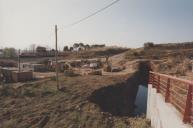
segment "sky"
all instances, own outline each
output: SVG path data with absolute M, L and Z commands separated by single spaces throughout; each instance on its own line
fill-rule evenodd
M 98 44 L 115 45 L 134 48 L 138 47 L 142 47 L 144 42 L 164 43 L 193 41 L 193 0 L 122 0 L 106 10 L 72 27 L 65 28 L 65 26 L 85 17 L 99 9 L 100 9 L 112 2 L 114 0 L 0 0 L 0 48 L 5 47 L 11 47 L 23 49 L 28 48 L 31 44 L 35 44 L 41 46 L 54 47 L 55 40 L 54 31 L 54 25 L 57 24 L 59 29 L 58 32 L 58 44 L 61 49 L 65 45 L 71 46 L 70 45 L 81 42 L 91 44 Z

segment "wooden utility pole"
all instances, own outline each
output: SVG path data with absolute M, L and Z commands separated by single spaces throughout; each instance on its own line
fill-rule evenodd
M 18 67 L 20 73 L 20 50 L 19 48 L 18 55 Z
M 56 72 L 56 76 L 57 88 L 59 91 L 60 87 L 59 89 L 59 84 L 58 71 L 58 50 L 57 46 L 58 48 L 57 44 L 58 38 L 57 40 L 57 35 L 58 29 L 56 24 L 55 27 L 55 54 L 56 68 L 55 66 L 56 70 L 55 68 Z

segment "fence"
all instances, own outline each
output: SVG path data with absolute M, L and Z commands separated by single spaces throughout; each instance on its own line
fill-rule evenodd
M 157 92 L 157 93 L 161 93 L 165 98 L 165 102 L 171 103 L 181 114 L 182 118 L 184 123 L 189 123 L 193 124 L 193 118 L 192 114 L 193 110 L 192 103 L 192 96 L 193 92 L 192 90 L 193 86 L 193 82 L 191 81 L 185 80 L 171 76 L 154 72 L 150 72 L 149 77 L 149 84 L 152 84 L 153 88 L 156 88 Z

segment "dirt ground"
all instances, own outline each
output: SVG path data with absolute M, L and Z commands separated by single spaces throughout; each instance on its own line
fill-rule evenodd
M 94 76 L 96 75 L 84 76 L 68 77 L 60 76 L 60 84 L 62 88 L 62 91 L 58 91 L 56 87 L 56 81 L 53 79 L 33 82 L 22 83 L 21 87 L 19 83 L 15 84 L 11 84 L 5 87 L 0 87 L 0 128 L 150 128 L 150 122 L 144 116 L 138 117 L 133 117 L 129 113 L 129 108 L 133 108 L 125 97 L 131 97 L 128 95 L 134 93 L 124 85 L 124 83 L 130 81 L 139 81 L 139 79 L 132 79 L 132 77 L 135 73 L 136 69 L 136 63 L 142 60 L 150 60 L 153 66 L 154 71 L 179 77 L 193 80 L 192 69 L 191 65 L 193 56 L 193 50 L 191 49 L 166 50 L 154 49 L 145 50 L 143 48 L 130 50 L 123 53 L 117 54 L 110 57 L 113 66 L 117 67 L 125 66 L 126 69 L 120 72 L 103 72 L 103 76 Z M 105 51 L 102 56 L 107 53 Z M 144 76 L 139 77 L 144 79 Z M 131 91 L 123 91 L 125 90 L 129 90 Z M 143 72 L 139 74 L 144 74 Z M 41 76 L 42 74 L 37 74 Z
M 90 98 L 93 92 L 101 88 L 114 85 L 117 86 L 128 78 L 128 76 L 109 76 L 88 76 L 66 77 L 61 77 L 60 80 L 62 91 L 57 91 L 56 86 L 56 82 L 53 80 L 45 81 L 31 84 L 29 83 L 23 86 L 16 88 L 12 88 L 10 85 L 0 89 L 0 127 L 3 128 L 128 128 L 149 128 L 149 122 L 143 117 L 116 116 L 108 112 L 103 112 L 99 106 L 91 101 Z

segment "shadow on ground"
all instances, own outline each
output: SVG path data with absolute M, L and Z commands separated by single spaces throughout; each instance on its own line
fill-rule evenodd
M 116 85 L 112 85 L 105 87 L 99 89 L 94 91 L 88 99 L 92 102 L 96 104 L 100 107 L 102 111 L 110 113 L 115 116 L 134 116 L 135 102 L 139 85 L 147 85 L 148 81 L 149 72 L 150 68 L 149 63 L 148 61 L 143 61 L 138 63 L 138 70 L 131 76 L 127 79 L 125 83 L 121 83 Z

